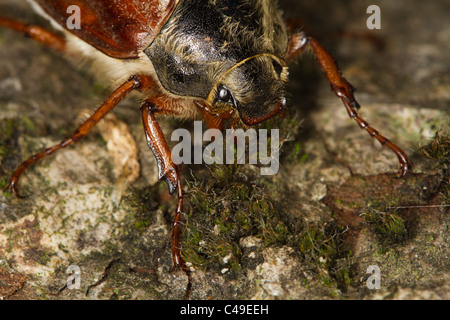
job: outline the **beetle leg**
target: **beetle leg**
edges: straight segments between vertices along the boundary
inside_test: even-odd
[[[78,141],[89,133],[94,126],[110,111],[127,95],[132,91],[141,88],[142,84],[145,79],[144,77],[133,76],[112,93],[95,112],[92,116],[87,119],[74,133],[72,136],[62,141],[58,144],[48,148],[41,152],[34,155],[24,162],[15,170],[9,183],[10,190],[15,194],[20,197],[18,191],[18,182],[21,175],[24,171],[44,157],[49,155],[62,148],[64,148]]]
[[[5,18],[0,18],[0,26],[12,29],[16,31],[21,32],[27,36],[53,49],[60,51],[65,51],[66,42],[64,37],[51,32],[39,26],[35,25],[26,24],[13,20]]]
[[[171,195],[177,189],[179,177],[178,168],[173,162],[170,149],[166,141],[163,133],[155,117],[155,113],[161,111],[154,103],[147,101],[141,106],[145,135],[146,133],[147,142],[154,154],[157,161],[159,172],[159,179],[163,179],[167,182]]]
[[[183,212],[183,200],[184,194],[181,182],[179,169],[177,165],[173,163],[170,149],[166,141],[163,133],[155,117],[155,113],[164,112],[164,110],[158,108],[155,103],[147,100],[141,107],[143,122],[148,145],[154,153],[158,166],[160,179],[165,179],[168,184],[170,193],[172,193],[177,190],[178,201],[172,226],[172,257],[174,266],[181,268],[185,272],[189,279],[187,293],[189,293],[191,284],[190,277],[190,271],[186,265],[184,260],[181,256],[181,251],[179,242],[181,234],[181,220]]]
[[[370,135],[378,140],[380,144],[386,146],[395,153],[398,158],[400,165],[400,176],[404,176],[407,172],[411,164],[403,150],[383,136],[375,129],[368,124],[364,119],[359,116],[356,110],[360,108],[359,104],[355,99],[353,94],[354,90],[353,86],[344,78],[334,58],[328,53],[324,47],[313,38],[305,36],[302,32],[292,34],[285,59],[287,63],[291,62],[298,55],[307,47],[311,48],[316,58],[329,81],[332,90],[343,102],[350,118],[355,120],[361,128],[366,130]]]
[[[184,195],[181,183],[179,168],[172,160],[171,152],[163,133],[154,114],[161,110],[153,103],[147,100],[141,107],[145,135],[146,133],[147,142],[154,154],[157,161],[159,172],[159,178],[167,181],[171,195],[175,190],[179,190],[177,194],[178,198],[177,206],[173,222],[172,241],[172,255],[174,264],[186,272],[190,271],[189,270],[181,256],[181,252],[179,244],[179,240],[181,232],[180,228],[181,220],[181,216],[183,212],[183,199]]]

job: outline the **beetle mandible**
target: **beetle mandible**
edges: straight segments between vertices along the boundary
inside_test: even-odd
[[[51,21],[54,26],[62,32],[62,36],[39,27],[0,17],[0,26],[11,28],[57,50],[76,53],[89,57],[110,78],[121,83],[92,115],[76,130],[72,136],[26,160],[14,172],[9,184],[12,191],[18,196],[18,182],[23,171],[44,157],[76,142],[88,134],[95,125],[124,98],[131,92],[136,91],[144,95],[145,101],[140,108],[147,142],[156,157],[160,178],[167,182],[171,194],[177,191],[177,205],[173,219],[172,242],[172,257],[174,265],[189,274],[189,270],[181,255],[179,240],[183,205],[183,190],[178,166],[172,162],[170,150],[155,115],[192,117],[197,113],[201,114],[210,128],[222,129],[226,121],[233,123],[239,121],[245,126],[254,126],[282,112],[286,107],[285,89],[288,79],[288,65],[307,48],[310,48],[329,81],[333,91],[342,101],[349,115],[362,128],[397,155],[401,169],[400,176],[405,175],[410,164],[403,150],[383,136],[358,115],[359,105],[354,97],[352,85],[343,77],[335,60],[317,41],[300,30],[296,30],[284,21],[275,1],[271,0],[144,0],[122,0],[112,2],[108,0],[29,0],[37,11]],[[72,5],[77,5],[81,10],[80,28],[68,29],[66,23],[70,15],[66,9]]]

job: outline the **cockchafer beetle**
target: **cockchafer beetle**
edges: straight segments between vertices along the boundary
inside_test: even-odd
[[[156,158],[159,170],[159,178],[167,181],[170,193],[177,191],[178,201],[173,221],[172,242],[172,256],[174,265],[182,269],[189,277],[189,270],[182,257],[179,243],[181,217],[183,210],[183,191],[178,166],[172,162],[170,150],[155,115],[191,117],[198,111],[204,118],[210,128],[222,129],[226,120],[233,122],[239,121],[246,126],[256,125],[282,112],[286,108],[285,89],[288,78],[288,64],[307,48],[311,49],[330,83],[331,88],[342,101],[349,115],[362,128],[397,155],[401,168],[401,176],[405,175],[409,166],[408,158],[402,150],[382,135],[359,116],[357,112],[359,106],[353,95],[353,87],[342,75],[333,57],[313,38],[285,23],[275,1],[269,0],[119,0],[115,1],[103,0],[29,0],[37,11],[49,19],[56,28],[63,32],[63,36],[47,31],[39,26],[29,25],[0,17],[0,26],[11,28],[21,32],[36,40],[57,50],[75,52],[88,57],[112,79],[122,83],[84,123],[68,139],[37,154],[22,163],[13,174],[8,187],[18,196],[18,181],[24,170],[44,157],[81,139],[110,111],[132,91],[138,91],[146,97],[141,109],[145,133],[148,143]],[[69,30],[66,23],[70,15],[67,8],[74,5],[81,9],[80,27]]]

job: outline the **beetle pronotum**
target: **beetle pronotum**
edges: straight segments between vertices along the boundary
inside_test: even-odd
[[[225,120],[240,121],[246,126],[256,125],[280,113],[285,107],[285,89],[288,76],[288,65],[307,48],[311,49],[336,95],[342,100],[349,116],[357,122],[359,126],[396,154],[400,162],[401,176],[406,174],[409,164],[408,158],[402,150],[383,136],[357,114],[359,106],[353,95],[353,87],[342,75],[333,57],[313,38],[288,26],[273,0],[165,0],[122,0],[112,2],[108,0],[35,0],[32,5],[61,31],[62,36],[39,27],[0,17],[0,26],[17,30],[38,41],[59,51],[75,52],[88,57],[97,65],[101,65],[109,77],[122,83],[84,123],[68,139],[33,156],[21,164],[13,174],[9,186],[14,193],[18,196],[18,181],[23,171],[42,158],[70,145],[87,135],[96,124],[124,98],[134,90],[146,96],[141,108],[145,135],[157,161],[160,179],[166,180],[171,194],[177,191],[178,202],[173,220],[172,243],[172,256],[174,265],[189,274],[189,270],[182,257],[179,244],[181,215],[183,211],[183,191],[178,166],[172,162],[170,150],[155,115],[192,116],[199,111],[210,128],[223,129]],[[68,30],[66,22],[70,15],[66,9],[74,4],[81,9],[80,27]]]

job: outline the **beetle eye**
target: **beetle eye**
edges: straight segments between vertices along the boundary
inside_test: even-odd
[[[224,103],[228,103],[233,102],[233,98],[231,92],[223,85],[222,85],[218,87],[217,96],[217,101]]]

